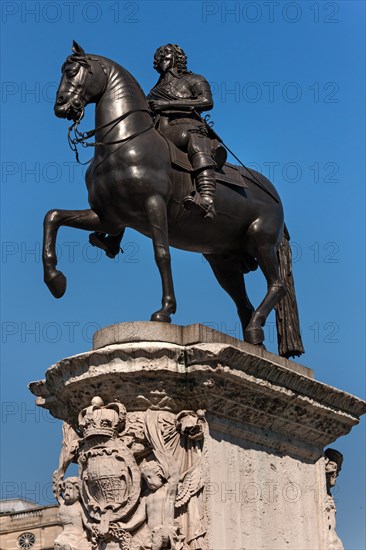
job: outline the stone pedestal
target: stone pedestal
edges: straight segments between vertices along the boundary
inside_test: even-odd
[[[353,396],[314,380],[312,370],[201,325],[182,327],[157,323],[125,323],[105,328],[95,333],[93,350],[60,361],[47,370],[45,380],[31,383],[29,388],[37,397],[37,404],[47,409],[57,418],[64,420],[64,438],[59,467],[55,474],[55,492],[66,511],[80,517],[85,530],[79,543],[70,542],[71,548],[123,548],[245,550],[300,550],[341,549],[342,545],[335,532],[334,505],[327,480],[336,478],[337,460],[324,456],[324,448],[340,436],[348,433],[366,410],[366,403]],[[80,463],[80,495],[68,501],[62,483],[67,467],[72,461]],[[153,475],[161,480],[154,486]],[[58,545],[65,544],[67,533]]]

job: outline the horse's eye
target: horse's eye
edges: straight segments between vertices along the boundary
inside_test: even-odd
[[[71,78],[75,76],[76,76],[76,75],[78,71],[75,69],[68,69],[66,72],[66,76]]]

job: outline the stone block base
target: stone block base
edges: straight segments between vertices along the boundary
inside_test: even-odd
[[[366,403],[353,396],[314,380],[312,370],[200,325],[181,327],[156,323],[124,323],[96,332],[93,350],[60,361],[48,369],[45,380],[29,384],[37,399],[37,404],[48,409],[54,417],[64,420],[64,438],[59,467],[54,474],[55,492],[65,517],[72,518],[71,525],[59,538],[59,548],[68,541],[72,549],[107,548],[194,550],[284,550],[342,549],[342,545],[335,532],[334,502],[330,490],[336,479],[341,460],[336,452],[324,456],[324,448],[340,436],[348,433],[366,410]],[[65,480],[65,472],[71,461],[79,464],[80,479]]]

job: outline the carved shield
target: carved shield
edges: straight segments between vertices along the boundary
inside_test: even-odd
[[[109,522],[123,520],[136,504],[139,498],[141,489],[141,474],[136,462],[132,453],[120,440],[114,439],[101,443],[100,439],[95,441],[89,439],[86,448],[82,448],[79,458],[79,463],[81,467],[81,497],[91,517],[100,522],[104,514],[108,511]]]

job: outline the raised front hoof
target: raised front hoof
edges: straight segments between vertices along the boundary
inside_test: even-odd
[[[253,345],[262,346],[262,344],[264,340],[264,331],[262,327],[256,327],[250,328],[248,327],[245,331],[245,341]]]
[[[50,291],[54,297],[58,299],[62,297],[65,293],[67,284],[67,280],[65,276],[61,271],[55,270],[53,274],[49,276],[45,277],[44,281]]]
[[[167,323],[171,323],[171,318],[170,314],[167,314],[160,311],[157,311],[151,315],[151,317],[150,321]]]

